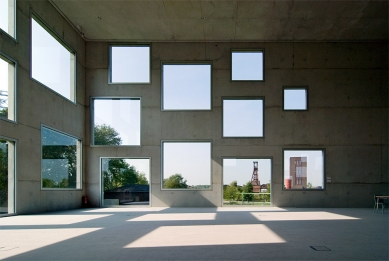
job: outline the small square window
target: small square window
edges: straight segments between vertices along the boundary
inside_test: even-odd
[[[325,150],[323,149],[306,150],[292,149],[284,149],[283,154],[284,184],[283,190],[304,189],[312,189],[321,190],[325,189],[325,182],[324,184],[325,176]]]
[[[162,65],[163,74],[162,77],[162,110],[211,110],[211,64],[207,63],[203,64],[198,63],[196,64],[178,64],[166,63]]]
[[[286,110],[308,110],[308,91],[307,87],[284,87],[283,90],[283,109]]]
[[[189,142],[172,142],[164,141],[162,144],[162,188],[165,189],[210,189],[211,185],[211,142],[201,142],[197,141]]]
[[[264,81],[264,61],[263,50],[232,50],[231,59],[232,66],[231,67],[231,81]]]
[[[4,56],[0,54],[0,118],[9,120],[14,121],[16,120],[15,112],[16,112],[15,104],[16,104],[15,100],[16,86],[16,61],[11,60],[11,59]]]
[[[44,127],[42,127],[41,136],[42,134],[42,160],[41,164],[42,170],[42,188],[49,189],[81,189],[81,147],[82,149],[81,140],[66,134]]]
[[[32,15],[31,20],[31,77],[62,96],[74,102],[75,102],[75,71],[76,65],[75,52],[70,49],[70,47],[66,46],[62,40],[49,30],[47,26],[34,15]]]
[[[150,46],[134,46],[118,45],[110,46],[110,83],[124,83],[141,84],[145,84],[150,83]]]
[[[92,137],[93,145],[104,145],[108,146],[131,145],[136,146],[140,145],[141,137],[141,102],[140,98],[93,98],[92,100],[93,112],[93,133]]]
[[[223,98],[223,137],[264,137],[264,102],[263,98],[242,97],[240,98]]]
[[[16,21],[15,17],[16,15],[16,0],[1,0],[0,3],[0,29],[2,30],[12,37],[15,38],[16,26],[15,27]]]

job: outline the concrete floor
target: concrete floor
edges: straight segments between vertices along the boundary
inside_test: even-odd
[[[49,213],[37,215],[16,216],[0,218],[0,259],[5,260],[389,260],[389,227],[388,210],[384,214],[374,213],[372,209],[311,209],[264,207],[182,208],[112,208],[86,209]],[[320,251],[313,250],[311,246],[317,247]]]

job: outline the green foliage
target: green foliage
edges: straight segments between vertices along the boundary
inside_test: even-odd
[[[308,189],[312,189],[313,188],[312,183],[308,182],[307,187]]]
[[[118,132],[113,128],[107,125],[103,124],[104,125],[95,125],[94,130],[94,145],[120,145],[122,142]]]
[[[247,193],[253,193],[253,186],[250,180],[249,182],[248,182],[244,185],[243,190],[242,192]],[[244,194],[244,200],[251,201],[253,200],[253,196],[255,195],[249,194]]]
[[[240,190],[239,192],[239,190],[237,186],[237,181],[232,181],[231,184],[224,187],[223,196],[224,199],[232,201],[238,200]]]
[[[6,202],[7,202],[8,198],[8,153],[7,144],[4,140],[0,140],[0,205],[1,205]]]
[[[166,179],[164,179],[164,188],[186,188],[188,187],[186,183],[187,181],[183,178],[181,174],[175,174]]]
[[[103,171],[104,187],[104,191],[132,184],[136,184],[147,185],[149,184],[146,177],[144,173],[139,173],[134,166],[130,165],[122,159],[108,159],[108,171]]]
[[[4,108],[0,110],[0,117],[8,118],[8,108]]]

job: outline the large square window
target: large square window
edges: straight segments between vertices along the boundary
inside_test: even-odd
[[[49,30],[47,26],[34,15],[32,15],[31,20],[31,77],[42,84],[64,97],[75,103],[75,69],[76,65],[75,52],[60,39],[56,34]]]
[[[284,87],[283,90],[283,97],[284,95],[283,104],[283,109],[286,110],[308,110],[308,91],[307,87]]]
[[[264,59],[263,50],[232,50],[231,55],[231,81],[264,81]]]
[[[42,127],[41,133],[42,137],[42,160],[41,164],[42,168],[42,188],[47,189],[81,189],[81,140],[72,136],[56,131],[46,127]]]
[[[93,114],[93,133],[92,137],[93,145],[109,145],[113,146],[126,145],[133,145],[137,146],[140,145],[141,137],[141,102],[140,98],[92,98]]]
[[[162,66],[162,110],[211,110],[211,64],[207,63],[201,64],[202,63],[190,64],[191,63],[183,64],[164,63]]]
[[[7,33],[9,35],[15,38],[16,28],[15,23],[16,25],[16,18],[15,20],[16,14],[16,0],[1,0],[0,3],[0,29]]]
[[[16,76],[16,62],[5,56],[0,54],[0,118],[7,119],[12,121],[16,120],[15,114],[15,110]]]
[[[103,201],[103,205],[149,205],[150,179],[150,158],[117,158],[113,157],[111,158],[101,158],[102,189],[103,193],[102,197]]]
[[[11,214],[15,213],[15,142],[7,138],[0,137],[0,216],[5,215]]]
[[[145,46],[139,45],[135,46],[121,45],[114,45],[110,47],[110,83],[127,83],[138,84],[150,83],[150,46]]]
[[[263,128],[264,120],[264,102],[263,98],[250,98],[243,97],[241,98],[223,98],[223,137],[264,137],[264,126]]]
[[[298,189],[299,190],[312,189],[321,190],[325,189],[325,150],[323,149],[308,150],[284,149],[283,154],[284,159],[283,163],[284,175],[284,185],[283,189],[288,190]]]
[[[211,186],[211,142],[202,142],[198,141],[194,142],[176,142],[164,141],[162,144],[162,189],[209,189]]]

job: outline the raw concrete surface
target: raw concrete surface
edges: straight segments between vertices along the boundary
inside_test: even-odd
[[[185,208],[110,208],[84,209],[33,215],[5,217],[0,219],[0,260],[7,260],[388,260],[388,211],[375,213],[372,208],[361,209],[323,208],[317,209],[262,207]],[[316,252],[311,246],[321,250]]]

